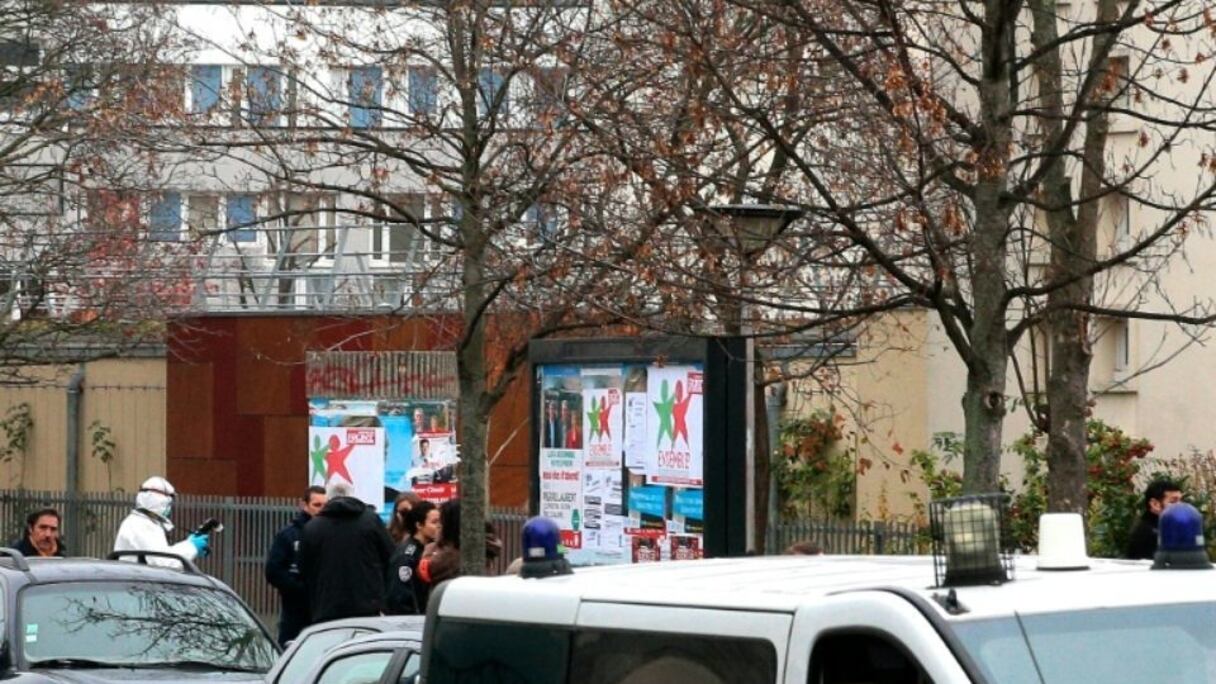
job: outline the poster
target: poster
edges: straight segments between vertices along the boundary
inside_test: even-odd
[[[312,442],[311,429],[326,427],[368,427],[381,429],[383,435],[379,442],[380,458],[380,494],[378,498],[365,500],[379,508],[382,519],[388,520],[397,494],[405,490],[413,490],[423,498],[438,503],[457,497],[456,473],[459,451],[454,437],[453,408],[449,401],[403,401],[314,398],[309,399],[310,446]]]
[[[562,543],[570,550],[582,549],[582,513],[581,452],[574,450],[549,449],[541,451],[540,474],[540,515],[556,521],[561,533]]]
[[[380,505],[383,499],[384,481],[384,429],[379,427],[319,427],[313,426],[309,428],[310,469],[309,484],[325,486],[335,480],[345,481],[353,486],[353,496],[371,505]]]
[[[703,371],[690,366],[650,368],[647,379],[647,401],[651,408],[647,414],[645,449],[645,473],[648,483],[701,487],[703,483],[702,419],[703,415]]]
[[[701,557],[704,534],[702,480],[703,373],[700,365],[661,366],[632,364],[550,365],[538,366],[539,514],[557,521],[572,565],[661,561]]]

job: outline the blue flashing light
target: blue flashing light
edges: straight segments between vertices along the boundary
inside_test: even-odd
[[[539,578],[572,573],[570,566],[563,554],[564,550],[561,544],[560,530],[556,522],[547,518],[538,516],[529,519],[523,526],[522,534],[523,561],[519,576],[526,578]]]
[[[1203,515],[1193,506],[1183,501],[1169,506],[1162,512],[1158,524],[1158,548],[1154,558],[1153,569],[1209,569],[1213,567],[1206,551]]]

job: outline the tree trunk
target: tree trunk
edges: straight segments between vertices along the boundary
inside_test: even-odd
[[[461,506],[461,566],[464,574],[483,574],[485,570],[485,522],[487,518],[486,456],[485,451],[486,427],[489,412],[486,404],[485,324],[481,306],[485,296],[481,250],[474,242],[466,251],[462,269],[463,295],[464,340],[457,350],[457,367],[460,396],[458,402],[460,445],[459,481]]]
[[[1079,206],[1073,201],[1063,159],[1056,159],[1045,175],[1042,194],[1047,200],[1047,226],[1051,247],[1049,281],[1076,280],[1048,293],[1046,325],[1051,357],[1047,396],[1049,418],[1047,453],[1048,511],[1084,513],[1087,508],[1087,424],[1089,409],[1088,381],[1092,356],[1089,334],[1089,316],[1076,307],[1092,303],[1093,277],[1079,275],[1095,263],[1097,250],[1098,195],[1105,172],[1105,151],[1108,134],[1108,115],[1102,108],[1108,95],[1103,93],[1093,99],[1098,108],[1087,121],[1083,146]],[[1059,49],[1046,50],[1035,64],[1044,112],[1044,133],[1049,140],[1060,136],[1065,109],[1063,68]],[[1055,1],[1031,0],[1033,21],[1032,44],[1039,47],[1057,45],[1058,31]],[[1113,37],[1097,36],[1087,70],[1105,69]],[[1099,0],[1098,23],[1110,23],[1118,17],[1117,0]]]

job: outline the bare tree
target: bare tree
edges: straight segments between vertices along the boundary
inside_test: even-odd
[[[185,245],[157,239],[155,221],[146,211],[156,198],[145,194],[142,210],[137,195],[156,160],[156,128],[180,114],[181,75],[171,65],[179,61],[178,45],[162,8],[152,4],[133,6],[86,3],[49,3],[12,0],[0,4],[0,197],[0,258],[3,319],[0,323],[0,361],[6,381],[21,381],[21,368],[28,364],[75,361],[113,354],[159,335],[158,319],[187,295],[188,279],[177,258],[189,251]]]

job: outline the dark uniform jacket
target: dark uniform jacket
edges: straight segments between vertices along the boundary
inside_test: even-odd
[[[418,566],[423,554],[424,545],[413,537],[407,537],[395,550],[390,559],[386,581],[387,613],[395,615],[425,615],[429,586],[418,577]]]
[[[282,607],[278,627],[278,638],[281,646],[295,638],[309,623],[309,613],[307,589],[300,570],[298,559],[298,550],[304,527],[312,516],[300,511],[290,524],[278,532],[274,538],[265,565],[266,580],[280,593]]]
[[[299,563],[308,592],[311,623],[317,623],[341,618],[380,615],[385,609],[385,576],[394,545],[378,515],[362,501],[352,497],[336,497],[328,502],[318,515],[305,525],[300,544]]]
[[[41,555],[31,542],[27,533],[18,540],[14,540],[9,547],[21,552],[24,556],[37,557]],[[64,546],[62,540],[57,543],[57,548],[54,556],[61,557],[65,556]]]

